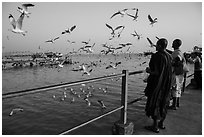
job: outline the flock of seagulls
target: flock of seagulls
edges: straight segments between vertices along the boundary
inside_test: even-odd
[[[65,29],[65,30],[61,32],[61,35],[67,34],[71,34],[76,27],[76,25],[72,26],[71,28]],[[58,37],[52,38],[50,39],[45,41],[45,43],[53,43],[60,38],[60,36],[56,36]],[[72,42],[68,40],[66,41],[73,44],[74,43],[76,42]]]
[[[22,30],[22,26],[23,22],[25,16],[29,17],[31,13],[27,11],[29,7],[34,7],[35,5],[28,3],[30,4],[22,4],[22,7],[18,7],[18,9],[17,9],[21,14],[17,21],[14,18],[10,13],[9,18],[11,24],[13,28],[11,31],[15,33],[22,34],[24,37],[27,32],[27,31]],[[113,47],[113,45],[110,45],[106,43],[102,44],[102,47],[106,49],[101,50],[101,53],[106,55],[110,53],[113,54],[117,51],[127,47],[127,51],[129,51],[131,46],[133,45],[133,44],[129,42],[125,43],[121,43],[117,44],[120,46],[116,47]],[[118,11],[111,16],[110,19],[112,19],[116,16],[120,16],[123,17],[126,15],[131,18],[134,20],[132,21],[138,21],[139,8],[134,8],[130,9],[124,8],[126,9],[120,10]],[[107,23],[105,23],[105,26],[111,31],[110,33],[111,37],[108,39],[111,40],[114,38],[119,38],[126,27],[123,25],[119,25],[115,27],[113,27]],[[95,47],[96,43],[90,43],[91,39],[87,40],[89,41],[82,41],[81,44],[85,44],[77,50],[75,52],[74,48],[73,51],[69,52],[70,54],[74,54],[80,51],[80,52],[83,51],[87,53],[92,53],[94,52],[93,48]],[[91,63],[91,65],[86,67],[85,64],[79,65],[79,67],[77,68],[73,68],[72,71],[79,72],[81,72],[82,76],[87,75],[89,76],[92,71],[94,70],[93,68],[89,69],[87,69],[91,66],[95,66],[98,64],[94,63]],[[93,96],[93,94],[90,90],[87,94],[84,89],[81,88],[80,90],[83,94],[84,96],[83,100],[84,99],[88,106],[91,106],[91,102],[89,98],[89,97]],[[71,93],[74,97],[72,97],[70,102],[73,103],[75,102],[75,97],[81,98],[82,98],[82,94],[77,94],[77,93],[72,87],[70,90],[70,95]],[[104,68],[107,69],[111,69],[109,68],[117,69],[117,66],[122,64],[121,60],[120,62],[111,62]],[[76,29],[76,25],[71,26],[73,27],[69,27],[61,32],[61,35],[70,34]],[[148,20],[150,21],[150,25],[153,27],[154,24],[157,23],[157,18],[152,18],[149,14],[148,16]],[[21,112],[24,110],[21,108],[16,108],[11,111],[9,115],[11,116],[16,113]],[[130,34],[139,40],[142,38],[142,34],[138,34],[136,30],[134,30],[134,32]],[[45,41],[45,43],[55,43],[55,41],[60,39],[60,36],[56,36],[58,37],[55,37]],[[105,104],[104,104],[103,100],[97,100],[98,104],[102,107],[100,108],[106,108]],[[64,101],[68,96],[67,92],[63,92],[63,96],[60,101]],[[155,44],[147,37],[148,42],[149,42],[151,47],[155,47]],[[68,43],[72,44],[76,44],[76,42],[75,41],[67,40]],[[134,13],[136,14],[131,14],[127,12],[131,10],[136,12]],[[107,87],[106,89],[102,89],[102,90],[105,94],[107,91]],[[63,63],[62,63],[58,65],[60,66],[59,67],[63,68]],[[56,99],[56,95],[53,95],[53,98]],[[93,85],[92,87],[88,87],[93,89],[94,89]],[[141,63],[145,65],[146,62]],[[159,39],[158,37],[155,38]],[[101,90],[101,88],[98,89]]]
[[[36,6],[30,3],[26,3],[28,4],[22,4],[20,8],[19,6],[17,9],[21,14],[18,20],[16,22],[14,18],[11,14],[9,16],[10,22],[13,27],[13,28],[11,31],[15,33],[22,34],[24,37],[27,32],[27,31],[22,30],[22,25],[24,17],[25,16],[29,17],[30,13],[31,14],[28,10],[28,8]],[[137,21],[139,16],[139,9],[137,8],[124,8],[126,9],[119,10],[113,14],[110,18],[111,19],[115,17],[120,15],[122,17],[126,16],[130,17],[135,21]],[[112,27],[110,24],[106,23],[106,27],[112,32],[110,32],[111,36],[109,39],[110,40],[114,40],[112,39],[117,38],[121,37],[122,32],[124,31],[125,27],[124,25],[119,25],[115,27]],[[93,45],[87,45],[90,43],[90,39],[87,41],[82,41],[81,43],[85,45],[81,47],[76,51],[70,52],[72,54],[83,51],[84,52],[89,54],[94,52],[93,48],[96,43],[93,43]],[[108,53],[114,54],[117,50],[121,49],[121,53],[124,47],[127,47],[123,45],[122,45],[118,47],[114,48],[111,44],[108,48],[108,46],[102,46],[106,48],[107,49],[101,50],[101,52],[99,53],[106,54],[110,54]],[[76,28],[76,25],[72,25],[74,26],[69,27],[63,31],[62,30],[61,35],[67,34],[71,34]],[[156,22],[157,24],[157,18],[152,18],[151,15],[148,15],[148,20],[150,21],[150,25],[152,25],[153,26]],[[142,38],[142,34],[138,34],[135,29],[133,34],[132,32],[131,34],[132,36],[137,38],[137,40],[140,40]],[[45,43],[55,43],[55,41],[59,40],[60,36],[59,36],[52,38],[45,41]],[[67,40],[68,43],[72,44],[76,44],[76,42],[75,41]],[[136,11],[134,12],[136,13],[132,14],[128,11]],[[130,48],[129,46],[126,52],[127,52],[131,49]],[[151,47],[153,47],[152,44]]]
[[[64,88],[64,90],[62,94],[63,95],[52,95],[52,98],[56,100],[56,99],[61,101],[65,101],[66,100],[70,101],[70,103],[75,103],[76,99],[76,98],[84,100],[88,107],[89,107],[94,103],[92,99],[91,98],[96,95],[94,95],[95,93],[93,92],[99,91],[99,92],[107,94],[108,90],[108,87],[107,86],[104,88],[99,87],[97,88],[92,85],[91,86],[87,86],[87,87],[86,89],[86,84],[81,84],[82,87],[78,90],[73,88]],[[106,109],[107,107],[102,99],[98,99],[100,100],[97,100],[97,104],[98,103],[100,108],[102,109]]]

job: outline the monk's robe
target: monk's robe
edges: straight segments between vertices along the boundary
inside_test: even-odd
[[[153,118],[159,119],[167,117],[166,116],[167,110],[167,106],[169,101],[171,84],[172,76],[172,67],[171,62],[172,64],[172,58],[170,54],[165,51],[159,51],[152,55],[152,56],[149,63],[149,66],[152,72],[157,72],[156,75],[152,74],[150,74],[148,78],[147,85],[144,92],[147,97],[147,101],[145,110],[148,117],[150,116]]]

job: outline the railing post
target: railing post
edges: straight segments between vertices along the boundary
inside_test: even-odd
[[[127,106],[128,90],[128,81],[129,71],[127,70],[123,70],[122,73],[126,75],[122,77],[122,81],[121,96],[121,106],[123,106],[123,108],[121,110],[120,120],[115,122],[112,130],[112,133],[118,135],[132,135],[134,130],[134,124],[132,122],[128,122],[127,119]]]
[[[183,84],[182,91],[183,93],[185,89],[186,81],[187,73],[184,73],[184,79]]]
[[[121,115],[120,119],[122,124],[126,124],[127,120],[127,100],[128,94],[127,96],[128,92],[128,77],[129,73],[128,70],[123,70],[122,73],[126,75],[122,77],[122,83],[121,98],[121,106],[125,106],[121,109]]]

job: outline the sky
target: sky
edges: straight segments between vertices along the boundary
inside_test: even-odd
[[[202,2],[122,2],[117,2],[34,2],[35,7],[28,8],[28,11],[32,13],[29,18],[25,17],[23,21],[23,25],[22,29],[27,31],[27,35],[23,36],[7,30],[12,28],[8,18],[9,14],[12,14],[16,20],[20,16],[20,12],[17,11],[17,7],[21,7],[21,4],[26,3],[32,3],[30,2],[2,2],[2,52],[15,52],[19,51],[42,52],[52,51],[56,52],[67,53],[73,50],[77,50],[84,45],[81,41],[88,41],[90,38],[90,44],[96,43],[93,49],[95,53],[99,53],[103,49],[102,44],[106,43],[114,47],[118,47],[120,43],[125,43],[130,42],[134,45],[130,47],[130,51],[136,53],[151,50],[155,50],[155,48],[151,48],[146,38],[149,37],[155,44],[157,40],[155,36],[168,39],[168,49],[172,50],[172,43],[174,39],[178,38],[182,40],[181,50],[184,52],[192,51],[192,49],[195,45],[202,46]],[[128,16],[122,17],[118,15],[110,19],[111,16],[116,12],[125,8],[138,8],[138,20],[134,21]],[[120,25],[124,25],[125,28],[121,34],[121,37],[117,39],[109,40],[111,31],[106,27],[106,23],[110,25],[114,28]],[[60,35],[64,30],[73,26],[76,25],[76,29],[70,34]],[[149,13],[154,18],[158,18],[158,22],[151,26],[148,17]],[[130,34],[134,32],[134,29],[137,33],[142,34],[142,38],[138,40]],[[59,36],[60,38],[53,43],[45,43],[45,41]],[[135,14],[134,10],[128,10],[127,13],[131,14]],[[67,40],[76,41],[76,43],[71,45]]]

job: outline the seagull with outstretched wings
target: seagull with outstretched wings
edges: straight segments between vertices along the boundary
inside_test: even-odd
[[[157,22],[157,18],[151,19],[153,18],[149,15],[148,14],[148,18],[150,22],[150,25],[154,26],[152,25],[155,24]]]

